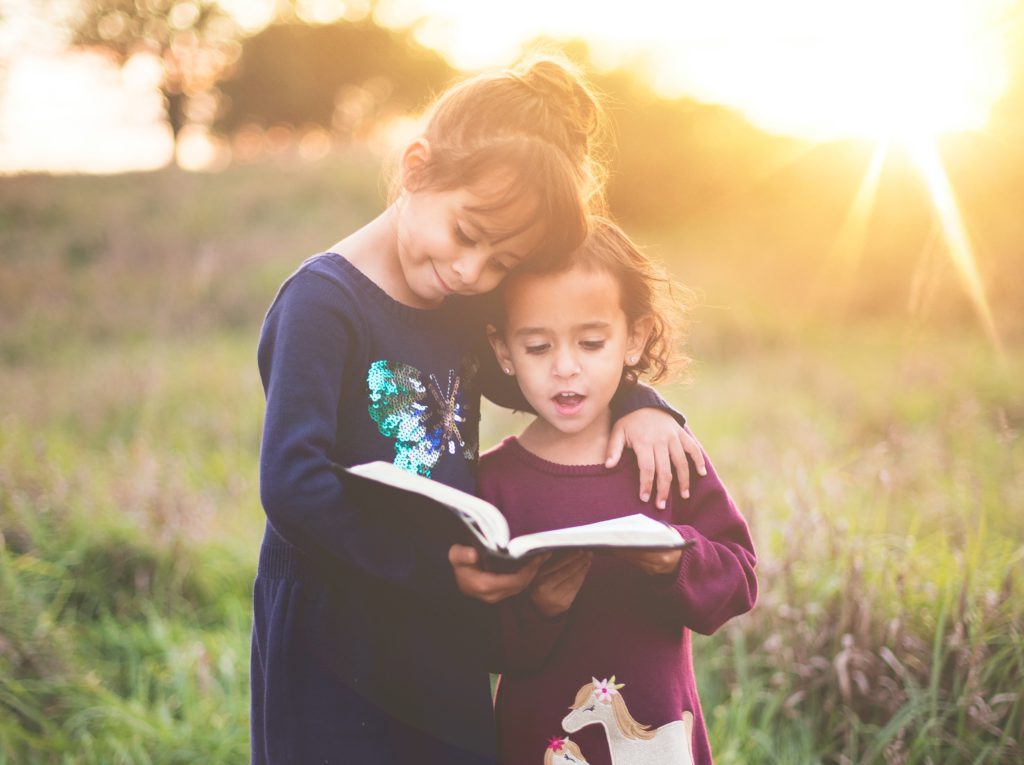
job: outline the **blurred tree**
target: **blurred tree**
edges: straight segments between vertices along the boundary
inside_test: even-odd
[[[278,23],[243,41],[241,54],[234,72],[218,86],[223,100],[214,126],[217,131],[229,134],[250,123],[262,126],[317,124],[347,138],[388,114],[406,112],[421,105],[433,91],[443,86],[453,75],[453,69],[439,53],[416,43],[412,30],[394,30],[377,25],[370,17],[357,21],[343,21],[315,26],[293,23]]]
[[[160,59],[163,69],[161,88],[166,103],[167,119],[176,142],[181,129],[188,123],[208,121],[212,116],[210,97],[211,88],[238,55],[238,30],[234,21],[214,0],[79,0],[79,12],[72,21],[73,45],[81,47],[99,47],[107,49],[121,65],[137,54],[149,53]]]

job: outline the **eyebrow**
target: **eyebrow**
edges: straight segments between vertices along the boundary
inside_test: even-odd
[[[611,326],[610,322],[597,320],[573,326],[571,330],[578,331],[584,331],[594,329],[605,329]],[[515,331],[514,336],[517,337],[539,334],[543,334],[551,330],[545,327],[524,327]]]

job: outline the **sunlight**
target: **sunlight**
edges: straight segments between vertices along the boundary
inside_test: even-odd
[[[905,146],[916,164],[927,186],[937,219],[952,261],[981,322],[983,329],[999,356],[1003,357],[1003,348],[983,286],[972,247],[953,191],[934,140],[925,138],[905,142]]]
[[[843,288],[851,282],[858,262],[864,252],[869,221],[889,147],[889,141],[880,141],[877,146],[827,258],[819,274],[819,293],[833,293],[836,282]],[[824,283],[827,279],[828,283],[827,289]]]
[[[1009,78],[1004,25],[1014,0],[778,0],[769,4],[755,0],[719,0],[713,3],[664,3],[659,0],[633,0],[626,12],[615,4],[522,0],[493,21],[494,6],[474,0],[380,0],[373,13],[386,24],[409,25],[421,18],[416,31],[421,40],[442,50],[457,66],[475,68],[506,63],[523,42],[540,35],[586,39],[598,67],[634,66],[662,96],[684,96],[737,108],[759,127],[772,132],[819,140],[855,137],[877,138],[979,129],[985,126],[991,106],[1005,90]]]
[[[119,68],[107,57],[94,52],[44,56],[23,56],[12,63],[5,74],[3,99],[0,103],[0,173],[26,171],[113,173],[129,168],[150,169],[165,166],[174,153],[170,130],[162,120],[163,102],[156,88],[161,72],[158,61],[147,55],[134,56],[124,68]]]
[[[883,137],[975,129],[985,126],[990,108],[1007,86],[1008,68],[999,21],[1008,6],[1004,0],[926,2],[922,0],[866,0],[856,3],[833,0],[784,0],[770,4],[734,1],[715,4],[707,13],[720,16],[716,34],[674,55],[655,56],[660,88],[695,94],[698,98],[734,106],[768,131],[822,140],[851,137]],[[742,25],[725,19],[743,19]]]

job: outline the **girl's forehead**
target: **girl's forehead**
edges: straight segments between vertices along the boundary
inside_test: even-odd
[[[530,323],[544,315],[574,320],[584,315],[611,320],[624,316],[621,307],[619,286],[613,276],[602,269],[591,269],[576,265],[567,270],[555,273],[526,273],[513,275],[506,287],[506,311],[510,316]]]

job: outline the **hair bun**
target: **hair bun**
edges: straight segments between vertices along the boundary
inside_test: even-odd
[[[591,153],[593,143],[599,136],[601,128],[601,111],[597,98],[576,68],[566,60],[545,55],[541,57],[534,57],[522,62],[512,73],[541,100],[551,115],[561,121],[564,126],[570,145],[562,147],[572,156],[585,156]]]

